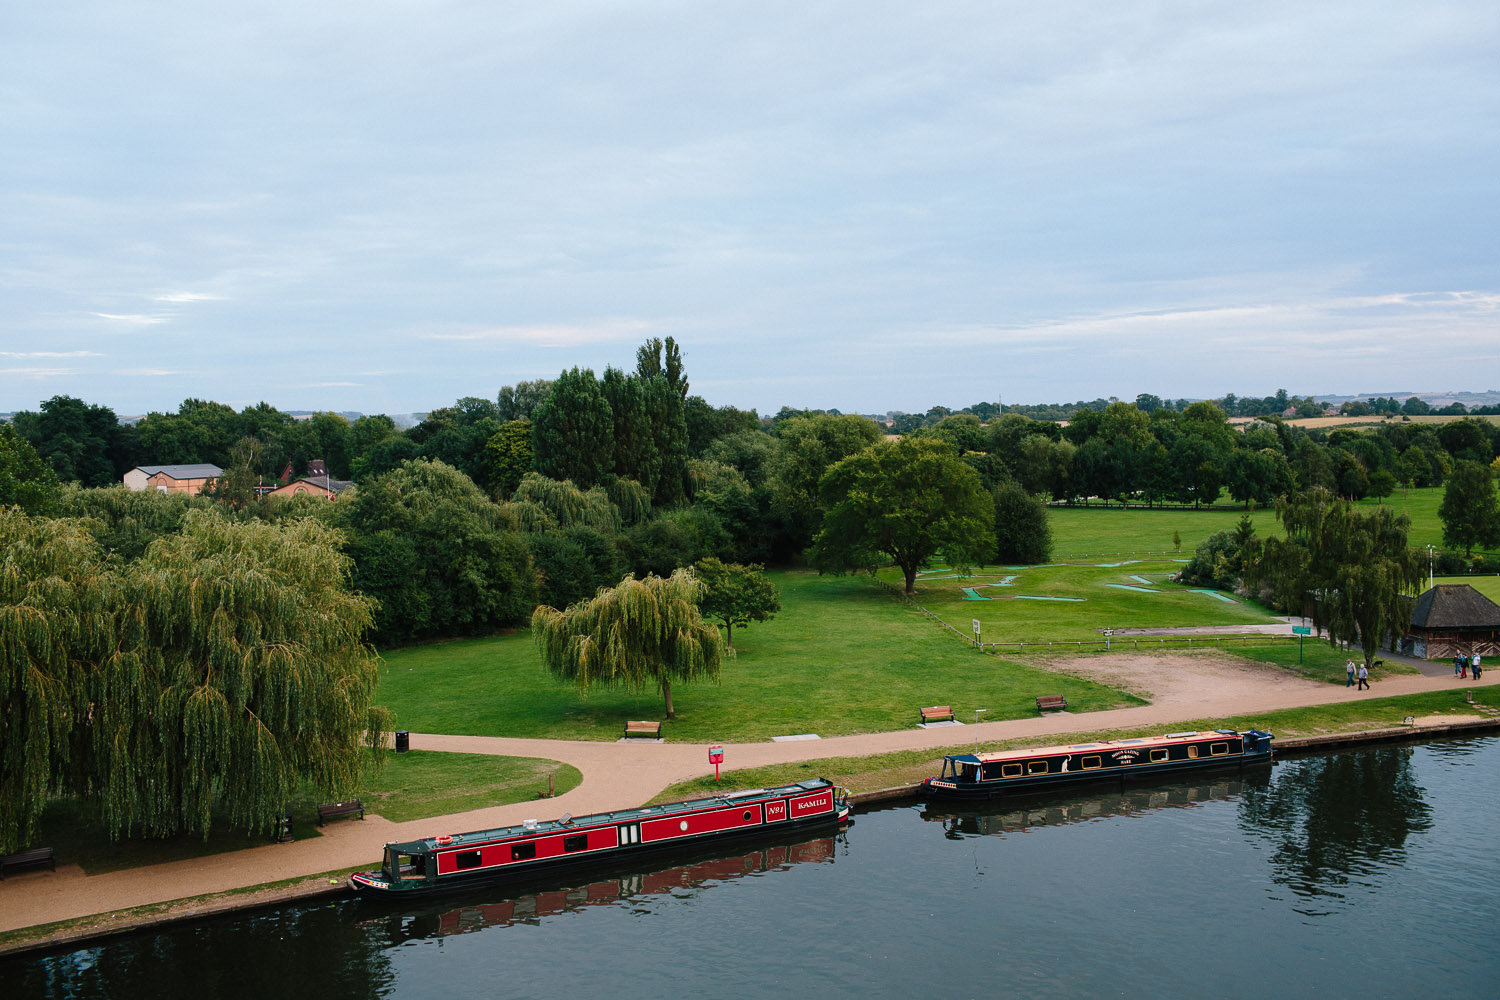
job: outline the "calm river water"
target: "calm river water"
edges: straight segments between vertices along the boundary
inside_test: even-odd
[[[111,941],[69,953],[0,962],[0,997],[650,997],[1087,997],[1500,997],[1500,868],[1493,837],[1500,818],[1500,738],[1483,738],[1284,761],[1256,774],[1009,803],[984,812],[905,806],[861,814],[845,834],[738,849],[737,853],[529,892],[480,890],[404,910],[355,899],[267,911]]]

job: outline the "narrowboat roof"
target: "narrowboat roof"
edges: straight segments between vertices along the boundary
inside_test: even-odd
[[[490,843],[495,841],[594,826],[632,821],[682,813],[691,813],[733,804],[748,799],[770,798],[821,790],[832,786],[826,779],[811,779],[784,786],[736,791],[700,798],[575,817],[566,813],[556,819],[546,820],[526,819],[519,825],[447,835],[449,839],[440,843],[438,834],[407,842],[392,842],[385,845],[387,849],[393,848],[403,853],[424,853],[441,847],[445,849],[466,844]]]
[[[1179,732],[1150,737],[1088,742],[1078,744],[1004,750],[976,754],[972,753],[949,755],[946,759],[970,764],[1023,759],[1085,751],[1168,745],[1190,739],[1206,739],[1213,736],[1241,736],[1238,730],[1221,729],[1221,730]]]

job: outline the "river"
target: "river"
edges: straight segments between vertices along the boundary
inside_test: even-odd
[[[254,912],[110,940],[74,951],[0,961],[0,997],[442,997],[956,997],[1459,997],[1500,996],[1494,929],[1500,925],[1500,867],[1492,843],[1500,809],[1500,739],[1491,737],[1282,760],[1260,771],[1156,786],[1084,792],[974,810],[906,805],[862,813],[845,833],[783,842],[525,890],[479,889],[419,905],[343,900]]]

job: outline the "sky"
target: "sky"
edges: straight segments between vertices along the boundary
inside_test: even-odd
[[[773,413],[784,406],[876,413],[1111,397],[1477,391],[1500,388],[1500,10],[1494,0],[1222,3],[805,2],[279,2],[79,2],[7,4],[0,32],[0,412],[68,394],[130,414],[173,410],[187,397],[301,410],[415,413],[573,367],[633,369],[639,344],[671,335],[681,347],[691,391],[712,403]]]

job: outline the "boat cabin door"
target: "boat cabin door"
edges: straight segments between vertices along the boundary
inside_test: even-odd
[[[979,768],[977,763],[966,762],[951,758],[945,758],[942,777],[957,782],[973,783],[977,781],[979,776]]]

